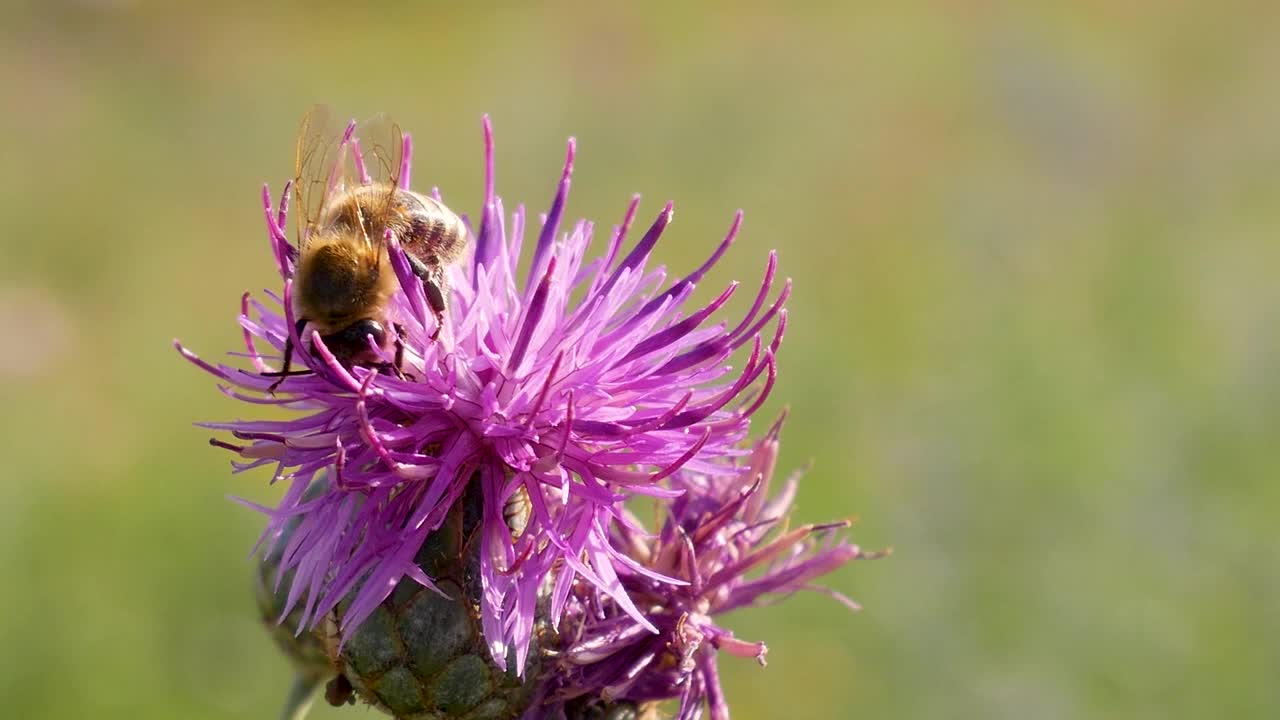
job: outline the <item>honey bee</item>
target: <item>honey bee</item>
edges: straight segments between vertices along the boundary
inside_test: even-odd
[[[317,106],[303,119],[297,139],[294,184],[297,212],[296,263],[293,278],[292,307],[298,339],[308,327],[317,331],[326,348],[346,367],[357,365],[389,369],[402,377],[403,329],[389,313],[390,298],[399,287],[386,244],[387,235],[394,235],[423,286],[424,295],[436,319],[435,340],[445,317],[447,289],[446,268],[461,258],[471,240],[464,222],[440,201],[401,187],[404,137],[398,126],[383,115],[362,124],[337,125],[327,108]],[[282,370],[266,374],[280,377],[271,391],[287,376],[310,372],[289,370],[294,350],[292,335],[285,343]],[[390,349],[394,348],[394,361],[388,365],[378,357]]]
[[[506,500],[503,509],[503,517],[514,541],[524,534],[532,514],[532,503],[527,488],[521,484]]]

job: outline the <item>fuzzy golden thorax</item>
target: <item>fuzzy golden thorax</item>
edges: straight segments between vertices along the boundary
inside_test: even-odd
[[[381,319],[385,314],[387,302],[398,285],[386,251],[382,244],[367,242],[363,237],[334,235],[313,238],[302,252],[295,278],[293,301],[296,319],[309,321],[322,336],[341,331],[353,323],[365,319]]]

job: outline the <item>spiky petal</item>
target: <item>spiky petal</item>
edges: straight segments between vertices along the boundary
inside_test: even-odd
[[[817,590],[833,596],[853,610],[859,606],[840,593],[814,585],[813,581],[853,560],[876,557],[883,553],[868,553],[841,536],[849,521],[788,528],[788,517],[800,474],[791,475],[776,494],[770,494],[780,426],[776,424],[745,461],[732,464],[731,472],[707,473],[686,468],[672,475],[669,486],[683,494],[671,502],[668,518],[656,536],[638,532],[639,521],[616,525],[611,539],[632,559],[622,583],[660,632],[653,634],[618,606],[596,604],[591,594],[571,591],[562,601],[569,607],[560,630],[567,640],[559,652],[559,678],[551,680],[543,710],[575,697],[599,697],[637,702],[680,699],[679,720],[701,717],[704,706],[714,720],[728,719],[728,708],[719,682],[717,658],[720,651],[765,662],[766,644],[741,640],[717,621],[716,616],[753,604],[769,596],[781,596],[800,590]],[[652,572],[682,580],[683,584],[655,582]]]

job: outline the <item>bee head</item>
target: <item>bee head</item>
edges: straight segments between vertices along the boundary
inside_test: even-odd
[[[372,364],[377,364],[378,357],[371,347],[371,341],[374,346],[385,349],[387,345],[387,332],[382,323],[372,318],[366,318],[355,322],[336,332],[320,336],[326,347],[345,366]]]

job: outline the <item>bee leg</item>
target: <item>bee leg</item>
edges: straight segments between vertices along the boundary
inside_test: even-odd
[[[405,346],[403,340],[405,333],[404,327],[399,323],[393,323],[393,327],[396,333],[395,344],[394,342],[395,352],[393,370],[398,378],[402,380],[414,380],[415,378],[411,375],[403,372],[402,367],[404,356]]]
[[[422,281],[426,298],[433,312],[436,322],[436,327],[431,336],[431,340],[437,340],[442,330],[445,318],[445,301],[442,289],[442,283],[435,278],[427,278]]]
[[[276,390],[286,377],[309,374],[311,370],[291,371],[291,362],[294,349],[292,336],[288,336],[284,347],[282,367],[280,371],[261,373],[266,377],[279,377],[268,389],[268,393],[274,395]],[[308,321],[302,319],[297,321],[295,331],[300,336]]]
[[[292,342],[292,337],[286,339],[284,351],[284,359],[282,368],[280,372],[280,376],[272,384],[268,389],[269,394],[274,395],[276,390],[286,377],[289,370],[293,349]]]
[[[433,312],[436,322],[436,327],[431,336],[431,341],[438,339],[444,323],[446,305],[443,288],[447,287],[441,268],[430,266],[414,255],[406,253],[406,256],[413,271],[422,281],[425,296]]]

